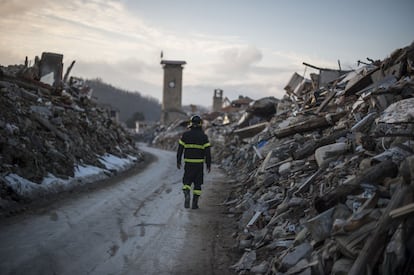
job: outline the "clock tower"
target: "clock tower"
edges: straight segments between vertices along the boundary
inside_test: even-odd
[[[162,111],[161,116],[161,124],[165,125],[170,123],[177,119],[187,116],[182,110],[182,75],[183,67],[187,62],[183,61],[161,60],[161,64],[164,70],[163,91]]]

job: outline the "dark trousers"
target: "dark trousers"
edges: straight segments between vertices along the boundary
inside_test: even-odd
[[[185,163],[184,167],[183,186],[183,190],[187,190],[191,189],[191,185],[194,184],[193,193],[193,194],[198,195],[202,194],[201,193],[201,186],[203,183],[203,174],[204,164],[202,163]]]

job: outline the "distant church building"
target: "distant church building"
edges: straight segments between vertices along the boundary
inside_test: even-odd
[[[182,109],[182,76],[183,66],[187,63],[184,61],[161,60],[161,64],[164,70],[163,91],[162,111],[161,116],[161,124],[165,125],[170,123],[180,118],[185,117],[185,113]]]

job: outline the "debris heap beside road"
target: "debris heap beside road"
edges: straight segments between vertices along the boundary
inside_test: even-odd
[[[414,44],[394,51],[384,60],[371,61],[353,72],[319,68],[319,74],[312,74],[309,80],[295,73],[285,87],[286,93],[283,99],[266,98],[254,101],[245,109],[232,112],[204,116],[206,131],[210,138],[215,162],[230,175],[232,191],[224,204],[232,216],[237,220],[238,226],[234,234],[235,244],[242,256],[231,268],[240,274],[414,274],[414,48]],[[185,128],[183,122],[178,122],[166,129],[154,140],[154,144],[172,150]]]
[[[29,186],[45,191],[41,195],[45,195],[50,190],[51,182],[45,182],[45,178],[67,180],[72,179],[86,167],[93,167],[100,168],[109,176],[117,171],[108,167],[107,161],[111,158],[125,159],[129,158],[134,162],[142,160],[140,152],[135,146],[135,142],[121,125],[112,119],[109,112],[92,102],[90,96],[92,92],[80,79],[71,78],[64,82],[58,77],[53,78],[53,73],[40,80],[39,67],[23,65],[0,66],[0,210],[8,205],[28,200],[36,199],[33,193],[29,194],[23,190]],[[38,60],[36,64],[46,64]]]

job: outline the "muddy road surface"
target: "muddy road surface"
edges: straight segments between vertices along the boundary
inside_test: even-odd
[[[202,196],[200,198],[200,210],[184,209],[181,187],[182,170],[176,170],[175,153],[151,148],[141,148],[155,156],[155,160],[142,171],[97,189],[71,196],[42,208],[0,220],[0,274],[144,274],[234,274],[228,267],[238,259],[231,248],[233,242],[231,238],[233,220],[224,213],[224,207],[219,204],[224,201],[229,188],[224,175],[214,166],[210,174],[206,173]]]

